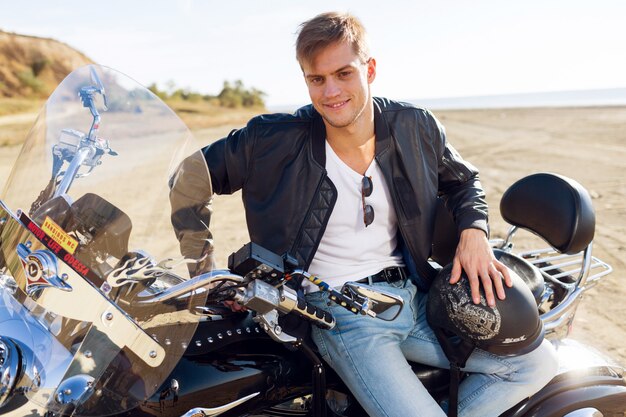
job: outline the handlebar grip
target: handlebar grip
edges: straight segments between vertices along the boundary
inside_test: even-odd
[[[306,300],[302,298],[298,298],[297,302],[291,312],[293,312],[312,322],[317,326],[324,329],[332,329],[336,325],[335,320],[331,313],[306,302]]]
[[[362,306],[357,303],[348,297],[347,297],[340,293],[334,291],[329,295],[329,299],[334,302],[345,308],[349,311],[355,314],[359,314],[362,310]]]

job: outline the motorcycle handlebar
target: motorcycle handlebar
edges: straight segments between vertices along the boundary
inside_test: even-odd
[[[297,295],[286,290],[283,291],[283,292],[279,309],[284,312],[293,312],[323,329],[330,329],[334,328],[336,323],[334,318],[331,313],[317,307],[309,303],[304,298],[298,298]]]
[[[247,307],[255,311],[260,315],[264,315],[276,310],[284,314],[290,313],[294,313],[320,327],[326,329],[332,329],[335,325],[335,321],[331,314],[308,303],[302,298],[298,298],[297,294],[288,288],[284,287],[280,288],[275,287],[262,280],[257,279],[250,282],[247,287],[244,294],[236,295],[234,299]]]

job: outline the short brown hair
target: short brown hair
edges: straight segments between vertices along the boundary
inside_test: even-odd
[[[296,42],[296,57],[300,64],[304,62],[310,63],[315,57],[318,52],[329,45],[338,42],[347,42],[351,44],[355,53],[356,53],[364,63],[369,59],[369,48],[367,40],[367,34],[364,27],[358,18],[348,13],[332,12],[326,12],[318,15],[300,25],[298,35]]]

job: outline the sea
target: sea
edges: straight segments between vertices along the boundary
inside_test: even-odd
[[[610,89],[602,89],[544,92],[478,96],[464,97],[430,98],[407,100],[420,107],[439,110],[470,109],[511,108],[546,107],[575,107],[598,106],[626,106],[626,88],[614,88]]]
[[[574,107],[597,106],[626,106],[626,88],[612,88],[608,89],[598,89],[544,92],[473,96],[436,98],[427,98],[403,100],[424,108],[436,110],[477,109],[511,108],[546,107]],[[280,105],[268,107],[270,111],[291,113],[302,105]]]

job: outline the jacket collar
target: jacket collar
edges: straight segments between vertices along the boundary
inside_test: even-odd
[[[323,167],[325,167],[326,158],[325,147],[326,132],[324,122],[321,116],[312,105],[310,105],[313,118],[311,129],[312,143],[312,150],[315,161]],[[376,143],[375,152],[377,156],[388,148],[392,139],[391,133],[388,125],[382,114],[383,100],[375,96],[373,100]]]

